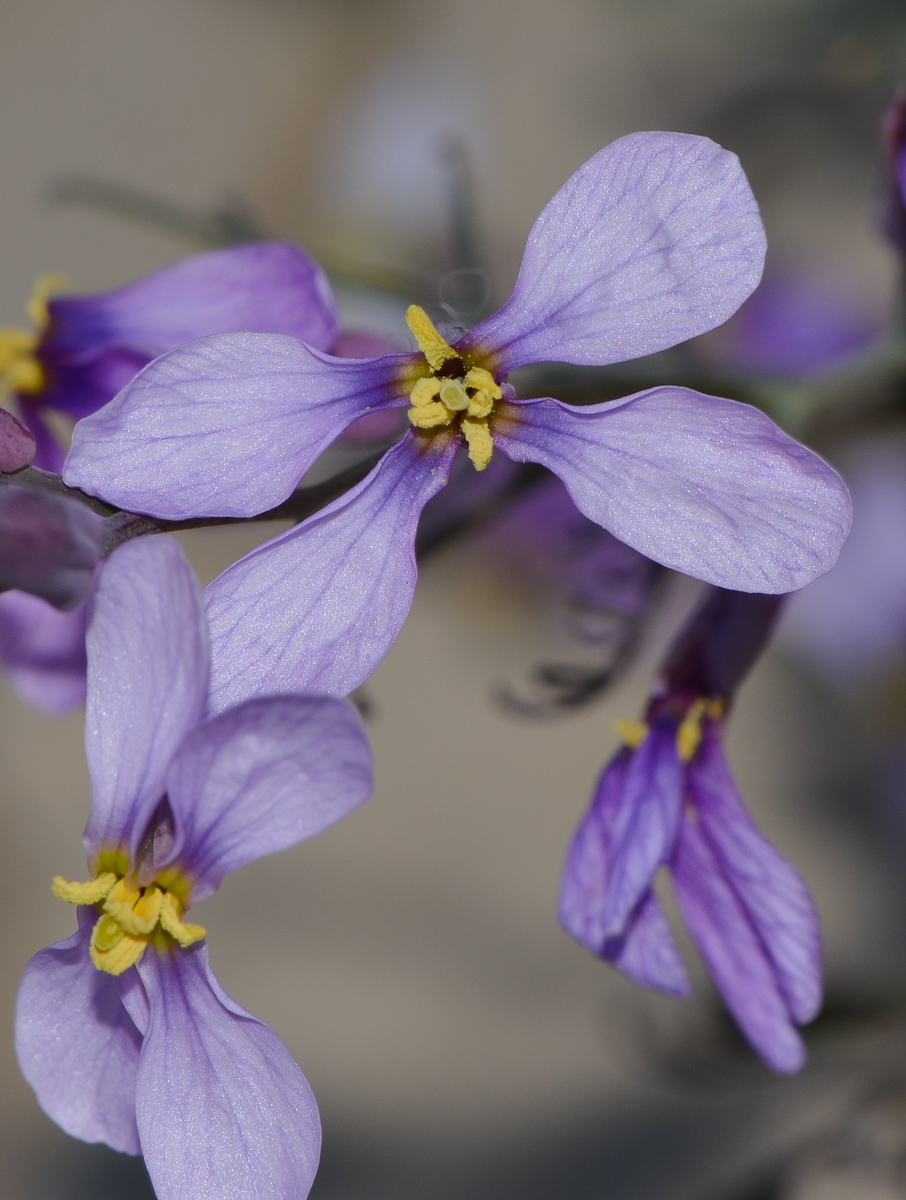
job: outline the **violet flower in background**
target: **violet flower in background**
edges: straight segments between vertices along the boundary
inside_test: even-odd
[[[659,387],[613,402],[576,409],[549,398],[519,401],[504,378],[517,367],[544,360],[599,365],[647,355],[697,335],[725,321],[759,282],[765,241],[757,206],[736,158],[704,137],[650,132],[622,138],[590,159],[557,193],[531,230],[515,291],[503,308],[450,346],[415,305],[407,317],[421,353],[355,361],[333,359],[288,337],[240,335],[207,339],[160,358],[103,410],[76,425],[65,481],[124,507],[168,518],[209,515],[250,516],[282,501],[322,450],[362,414],[408,405],[411,429],[362,483],[312,518],[254,551],[215,580],[206,593],[212,628],[212,704],[218,709],[253,694],[304,687],[344,695],[365,680],[392,644],[409,610],[416,577],[412,546],[420,511],[446,482],[456,448],[463,440],[477,469],[487,466],[495,447],[517,461],[536,461],[561,477],[579,511],[643,554],[678,570],[736,589],[786,593],[831,567],[850,525],[850,499],[837,473],[754,408],[677,387]]]
[[[209,969],[204,929],[183,920],[186,907],[214,892],[229,871],[309,837],[359,806],[371,790],[370,754],[356,714],[343,701],[288,695],[255,700],[205,721],[208,675],[206,629],[195,579],[176,542],[159,537],[125,545],[101,570],[88,633],[88,692],[86,747],[95,795],[84,838],[93,879],[86,884],[54,879],[55,894],[78,907],[79,931],[36,955],[26,968],[17,1003],[16,1044],[22,1069],[48,1115],[73,1136],[144,1156],[159,1200],[192,1197],[298,1200],[307,1194],[316,1170],[321,1140],[317,1107],[307,1082],[276,1034],[228,998]]]
[[[274,242],[239,246],[188,258],[113,291],[95,296],[47,296],[52,277],[40,279],[29,309],[37,331],[0,329],[0,373],[29,429],[35,465],[53,471],[61,470],[64,454],[45,418],[49,410],[77,419],[102,408],[152,358],[183,343],[213,332],[250,331],[289,333],[325,350],[340,338],[336,310],[329,284],[319,267],[305,253],[292,245]],[[0,657],[22,698],[49,713],[62,713],[85,698],[84,611],[56,613],[33,596],[9,592],[0,598]],[[377,352],[367,341],[358,350]]]
[[[735,787],[721,747],[722,726],[735,691],[759,655],[771,631],[782,598],[715,590],[709,594],[673,648],[642,723],[621,723],[625,743],[602,774],[590,808],[577,831],[567,857],[559,904],[559,923],[582,944],[640,984],[680,995],[689,993],[689,981],[662,909],[652,887],[660,867],[668,868],[681,913],[721,995],[746,1038],[773,1070],[792,1073],[803,1065],[806,1051],[796,1027],[814,1018],[821,1004],[820,932],[813,902],[799,874],[755,828]]]

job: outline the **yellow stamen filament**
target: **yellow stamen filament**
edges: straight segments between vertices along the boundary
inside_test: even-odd
[[[619,719],[613,722],[613,727],[623,743],[631,749],[637,749],[645,740],[649,731],[648,725],[643,722],[631,721],[623,719]]]
[[[173,891],[164,889],[156,883],[144,888],[135,887],[124,878],[108,870],[87,883],[70,883],[58,875],[51,883],[54,894],[69,903],[80,905],[102,905],[102,911],[91,935],[90,954],[96,968],[112,975],[121,974],[140,960],[149,941],[158,928],[184,948],[206,937],[206,930],[201,926],[182,922],[184,903]]]
[[[477,470],[485,469],[493,456],[493,441],[488,422],[496,401],[502,399],[502,391],[490,372],[480,367],[472,367],[461,377],[456,377],[448,364],[457,363],[464,369],[460,356],[441,336],[423,309],[413,305],[407,311],[406,320],[433,374],[417,379],[410,393],[411,408],[408,413],[411,424],[422,429],[433,429],[450,426],[457,420],[468,447],[470,459]],[[435,374],[446,366],[448,371],[442,379]]]
[[[702,723],[704,719],[718,720],[723,715],[724,705],[720,699],[709,699],[705,697],[699,697],[691,705],[677,730],[676,739],[677,752],[683,762],[690,762],[699,748],[703,736]]]

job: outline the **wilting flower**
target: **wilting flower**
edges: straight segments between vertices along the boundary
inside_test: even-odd
[[[625,744],[601,775],[593,801],[570,847],[560,893],[559,921],[578,941],[640,984],[681,995],[689,991],[689,981],[659,901],[651,888],[660,867],[669,869],[680,910],[723,999],[748,1040],[773,1070],[795,1072],[805,1061],[804,1047],[796,1026],[814,1017],[821,1003],[820,933],[813,904],[802,878],[755,828],[735,787],[721,748],[722,726],[734,692],[767,640],[780,598],[716,591],[705,601],[672,651],[642,723],[620,723]]]
[[[219,986],[208,965],[204,928],[184,920],[187,907],[213,893],[230,870],[310,836],[355,808],[371,791],[369,751],[356,715],[344,702],[290,695],[254,700],[205,721],[208,676],[206,633],[195,579],[174,541],[153,537],[117,550],[101,573],[89,625],[86,745],[95,796],[84,836],[92,879],[84,884],[54,879],[55,894],[78,907],[79,931],[33,957],[26,970],[17,1001],[16,1042],[21,1067],[46,1112],[71,1135],[143,1156],[159,1197],[298,1198],[306,1195],[316,1170],[320,1137],[316,1104],[304,1077],[273,1030],[243,1011]]]
[[[577,409],[548,398],[520,401],[504,379],[513,369],[540,360],[602,365],[653,353],[710,329],[727,318],[758,283],[766,244],[757,206],[736,158],[705,138],[652,132],[619,139],[581,167],[542,212],[529,237],[515,291],[500,310],[450,345],[417,306],[407,316],[420,353],[337,361],[289,337],[241,335],[203,340],[159,359],[102,411],[78,424],[64,476],[69,483],[122,506],[164,517],[255,514],[288,496],[300,476],[343,429],[362,414],[407,405],[412,428],[362,483],[319,514],[239,560],[207,592],[213,639],[213,704],[218,708],[260,691],[306,686],[341,695],[362,682],[385,654],[406,617],[415,583],[412,544],[420,510],[446,481],[457,446],[464,441],[476,468],[486,467],[496,447],[515,460],[539,462],[561,477],[580,511],[647,556],[676,569],[736,589],[781,592],[796,589],[832,566],[850,523],[850,500],[837,473],[753,408],[676,387],[659,387],[616,401]]]
[[[330,349],[338,339],[336,310],[328,283],[317,264],[296,247],[283,243],[259,243],[212,252],[183,260],[111,292],[93,296],[52,295],[62,282],[52,275],[39,278],[28,308],[34,329],[0,329],[0,379],[32,432],[19,428],[30,440],[35,465],[54,471],[61,470],[64,454],[45,418],[51,410],[77,420],[104,406],[151,358],[207,334],[249,330],[291,334],[320,349]],[[0,657],[24,699],[49,712],[62,712],[84,699],[84,611],[55,612],[34,596],[9,591],[0,600]]]

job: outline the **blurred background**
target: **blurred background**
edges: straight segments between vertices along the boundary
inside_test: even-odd
[[[62,271],[75,293],[107,289],[197,250],[250,236],[294,239],[329,268],[347,325],[404,340],[403,308],[413,299],[468,321],[510,292],[527,232],[544,203],[585,159],[616,137],[643,128],[705,133],[739,154],[762,207],[770,245],[766,283],[732,325],[683,350],[594,378],[602,399],[673,375],[760,402],[844,469],[857,499],[856,533],[843,565],[793,605],[779,638],[741,693],[727,745],[738,784],[760,826],[804,875],[817,899],[826,941],[828,1004],[809,1035],[810,1066],[797,1078],[773,1077],[734,1033],[687,941],[696,994],[686,1002],[645,994],[571,942],[554,923],[561,859],[601,767],[616,747],[613,719],[637,717],[659,657],[699,594],[691,580],[662,579],[618,681],[589,704],[531,714],[500,696],[531,692],[533,667],[551,659],[586,665],[613,647],[577,643],[542,587],[531,589],[481,539],[455,538],[427,559],[409,624],[365,690],[378,791],[362,810],[308,844],[242,870],[199,910],[219,978],[239,1003],[275,1026],[312,1082],[326,1131],[316,1200],[593,1200],[895,1197],[906,1195],[906,487],[898,252],[882,236],[881,110],[906,71],[906,12],[898,0],[196,0],[4,0],[0,8],[0,324],[18,324],[36,274]],[[27,709],[4,680],[0,694],[0,898],[6,918],[0,949],[0,1192],[13,1200],[140,1200],[152,1194],[140,1162],[68,1139],[41,1113],[12,1053],[12,1014],[18,980],[32,952],[72,932],[73,914],[50,895],[51,875],[84,876],[80,837],[90,798],[82,747],[82,712],[54,720]],[[182,540],[204,583],[276,527],[190,534]],[[563,372],[555,381],[565,399],[581,384]]]

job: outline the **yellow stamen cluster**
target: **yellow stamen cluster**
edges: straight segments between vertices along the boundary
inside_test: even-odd
[[[502,398],[502,391],[490,372],[481,367],[466,368],[458,353],[444,340],[422,308],[412,304],[407,311],[406,320],[432,373],[417,380],[410,393],[409,419],[414,426],[423,429],[448,427],[457,422],[468,446],[470,459],[477,470],[486,469],[493,452],[493,439],[488,425],[495,403]]]
[[[207,932],[203,927],[182,922],[184,903],[174,892],[162,888],[155,883],[143,888],[135,887],[115,872],[105,871],[87,883],[69,882],[59,876],[54,877],[51,888],[58,898],[75,905],[98,905],[102,913],[94,928],[90,944],[90,955],[96,968],[112,975],[119,975],[138,962],[152,937],[168,935],[181,946],[186,947],[204,938]]]
[[[718,720],[724,715],[724,704],[722,700],[699,697],[690,706],[677,729],[676,738],[677,753],[683,762],[690,762],[699,748],[703,735],[702,724],[705,719]],[[620,719],[615,721],[613,727],[623,743],[631,749],[637,749],[645,740],[649,732],[649,726],[645,723]]]
[[[65,279],[58,275],[41,275],[36,281],[25,311],[36,328],[32,330],[19,327],[0,328],[0,385],[5,393],[35,394],[41,391],[45,384],[44,369],[36,354],[42,335],[46,331],[49,321],[47,302],[50,295],[65,285]]]

